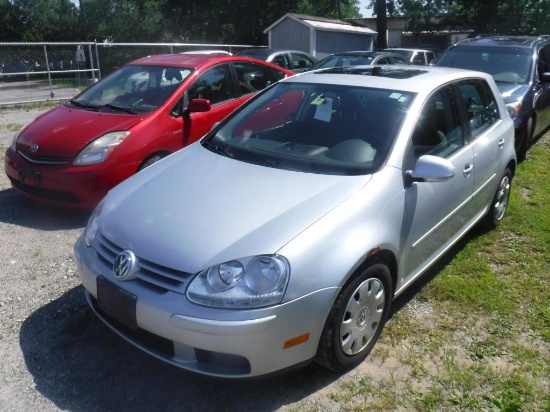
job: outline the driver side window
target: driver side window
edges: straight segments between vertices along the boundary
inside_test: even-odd
[[[412,143],[414,151],[414,158],[417,159],[421,156],[427,154],[445,158],[460,149],[464,145],[463,132],[456,97],[452,86],[448,85],[434,93],[427,101],[418,119],[412,135]]]
[[[233,91],[231,74],[227,64],[222,64],[208,70],[198,78],[188,90],[188,95],[189,101],[196,98],[207,99],[213,105],[226,101],[233,98]]]

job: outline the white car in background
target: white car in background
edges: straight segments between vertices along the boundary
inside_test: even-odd
[[[429,50],[418,49],[410,48],[386,48],[385,51],[399,54],[405,57],[411,64],[416,65],[429,65],[434,63],[436,59],[436,55],[433,51]]]
[[[458,69],[390,65],[342,67],[305,73],[282,80],[244,104],[201,140],[158,162],[113,188],[90,218],[88,226],[75,245],[78,270],[90,306],[104,323],[126,340],[150,354],[179,367],[203,374],[231,378],[263,375],[315,361],[335,371],[346,371],[362,362],[374,346],[389,316],[391,302],[478,222],[493,229],[504,218],[516,165],[513,124],[491,75]]]

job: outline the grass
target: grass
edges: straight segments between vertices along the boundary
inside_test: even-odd
[[[496,230],[489,232],[474,229],[446,258],[444,263],[434,270],[394,313],[377,345],[369,357],[369,365],[362,369],[358,378],[340,383],[337,391],[329,394],[329,399],[343,411],[376,411],[405,410],[434,411],[448,410],[495,411],[550,411],[550,166],[550,133],[531,148],[528,159],[519,166],[514,178],[510,205],[505,219]],[[373,365],[392,362],[391,373],[372,373]]]

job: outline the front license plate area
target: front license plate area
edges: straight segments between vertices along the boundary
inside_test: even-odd
[[[133,294],[121,288],[105,279],[102,275],[97,278],[97,299],[98,309],[102,312],[125,326],[134,330],[137,329],[136,308],[137,297]]]
[[[21,183],[25,183],[29,181],[32,182],[33,185],[37,186],[41,186],[41,173],[38,171],[29,171],[22,169],[21,168],[18,172],[18,179]]]

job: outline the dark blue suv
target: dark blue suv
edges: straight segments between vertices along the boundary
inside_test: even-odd
[[[533,37],[529,36],[489,36],[466,39],[448,48],[437,61],[436,65],[449,67],[462,68],[480,71],[491,74],[496,82],[515,126],[515,144],[518,160],[524,160],[528,149],[533,140],[547,130],[550,125],[550,36]]]

